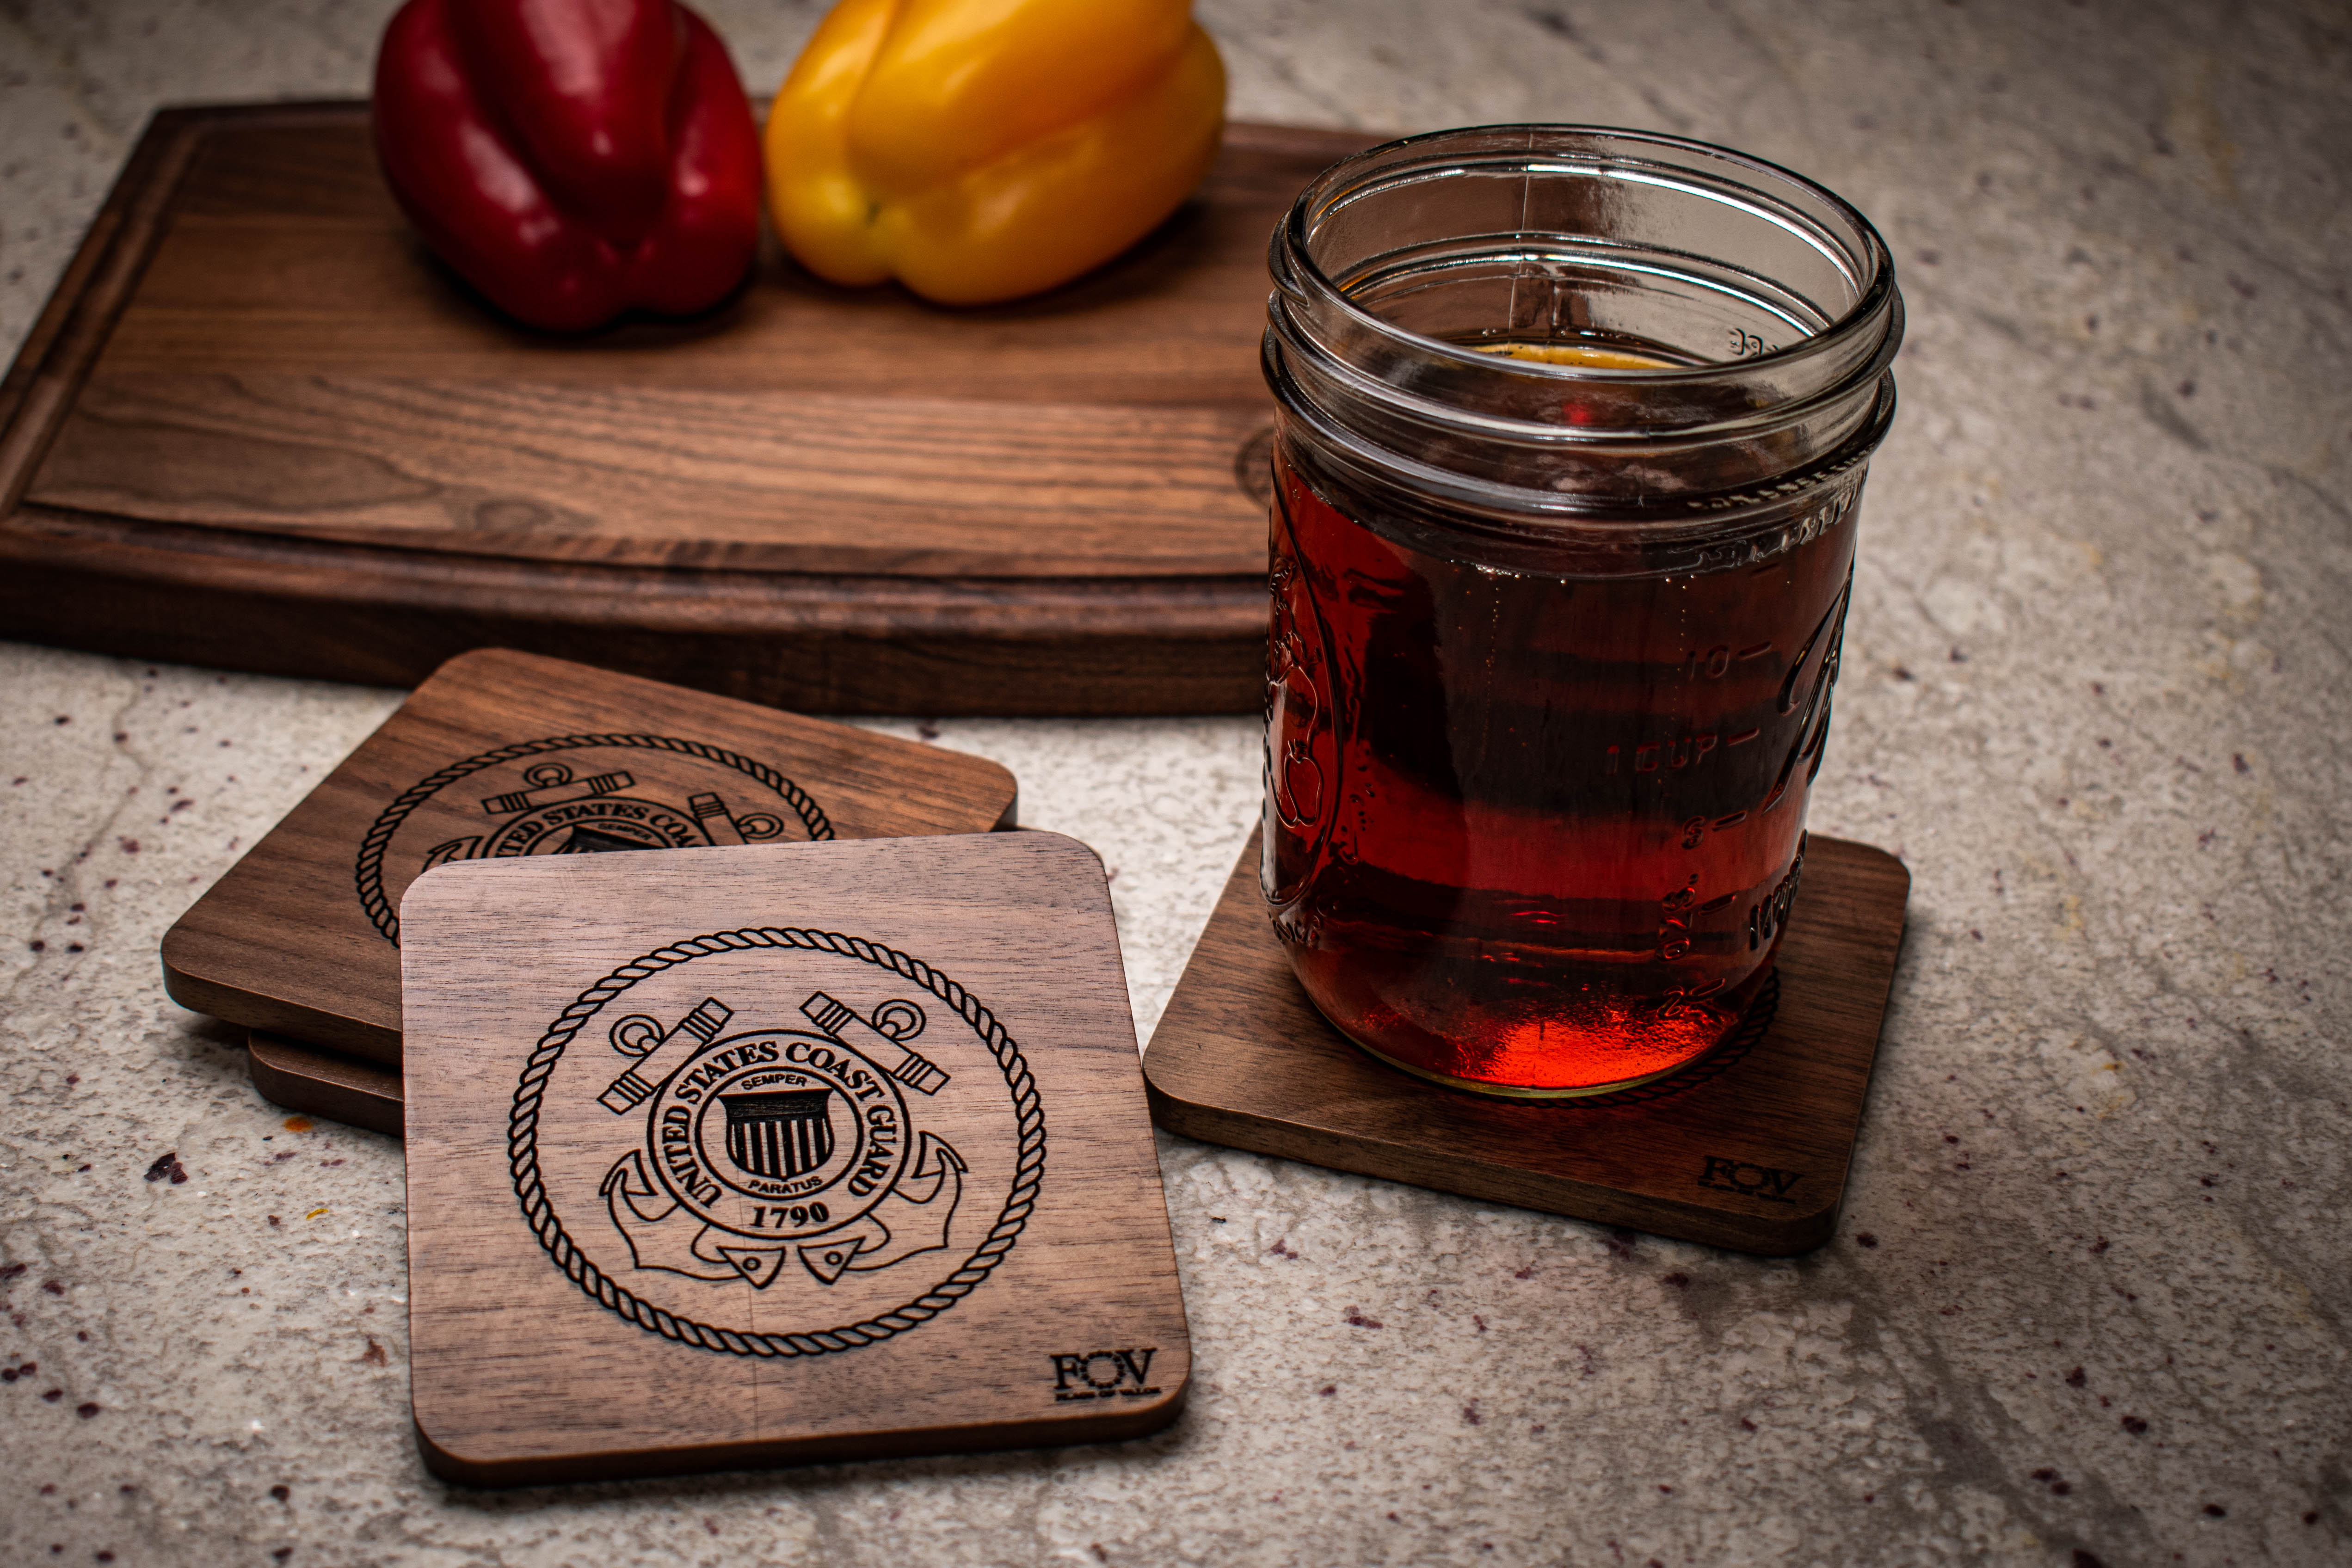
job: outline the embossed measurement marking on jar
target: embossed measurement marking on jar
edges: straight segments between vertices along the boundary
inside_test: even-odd
[[[1678,770],[1696,765],[1721,744],[1721,737],[1711,732],[1682,737],[1670,741],[1641,743],[1633,747],[1632,770],[1639,774],[1660,770],[1661,767]],[[1622,747],[1613,744],[1606,748],[1606,775],[1614,776],[1619,770]],[[1753,738],[1753,732],[1739,738]]]

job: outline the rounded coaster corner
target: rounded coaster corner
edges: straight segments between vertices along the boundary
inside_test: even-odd
[[[247,1073],[257,1093],[279,1108],[341,1123],[400,1139],[404,1134],[404,1094],[400,1071],[320,1049],[257,1030],[247,1036]]]

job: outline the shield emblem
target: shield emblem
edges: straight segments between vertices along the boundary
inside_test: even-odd
[[[574,825],[564,843],[553,852],[561,854],[594,853],[642,850],[655,846],[582,825]]]
[[[831,1088],[720,1096],[727,1118],[727,1149],[730,1161],[745,1172],[772,1179],[789,1179],[822,1166],[833,1153],[834,1142],[828,1110]]]

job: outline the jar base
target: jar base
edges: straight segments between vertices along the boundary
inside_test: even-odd
[[[1740,1032],[1736,1024],[1713,1044],[1671,1066],[1637,1076],[1599,1084],[1552,1088],[1501,1084],[1445,1074],[1402,1061],[1368,1044],[1334,1022],[1333,1026],[1352,1046],[1386,1066],[1438,1085],[1490,1098],[1549,1101],[1584,1099],[1611,1094],[1654,1083],[1686,1071],[1713,1056]]]

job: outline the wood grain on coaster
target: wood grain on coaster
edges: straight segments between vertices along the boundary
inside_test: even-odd
[[[417,882],[404,901],[412,1388],[426,1464],[444,1478],[498,1484],[1130,1437],[1174,1419],[1190,1379],[1189,1340],[1104,870],[1086,846],[1056,834],[1022,833],[465,863]]]
[[[977,758],[566,662],[504,650],[479,650],[447,663],[178,920],[162,944],[167,989],[184,1007],[386,1064],[400,1061],[399,898],[429,868],[472,860],[684,847],[982,831],[1013,825],[1016,783],[1002,766]]]
[[[1144,1062],[1156,1121],[1171,1132],[1213,1143],[1748,1252],[1779,1255],[1805,1251],[1829,1237],[1841,1204],[1905,924],[1909,873],[1896,859],[1871,846],[1814,835],[1807,848],[1802,888],[1778,954],[1778,979],[1724,1047],[1656,1084],[1589,1100],[1510,1101],[1438,1087],[1384,1065],[1353,1046],[1320,1016],[1297,985],[1264,911],[1255,838],[1243,855],[1154,1034]]]
[[[401,685],[469,646],[515,645],[810,712],[1133,713],[1255,710],[1262,696],[1269,399],[1258,369],[1268,234],[1300,189],[1328,163],[1369,143],[1361,133],[1236,124],[1202,189],[1150,237],[1100,270],[1035,300],[944,311],[895,288],[838,290],[772,254],[733,301],[694,321],[635,320],[574,339],[509,325],[423,250],[381,183],[362,103],[168,110],[155,118],[0,391],[0,634],[112,653]]]

